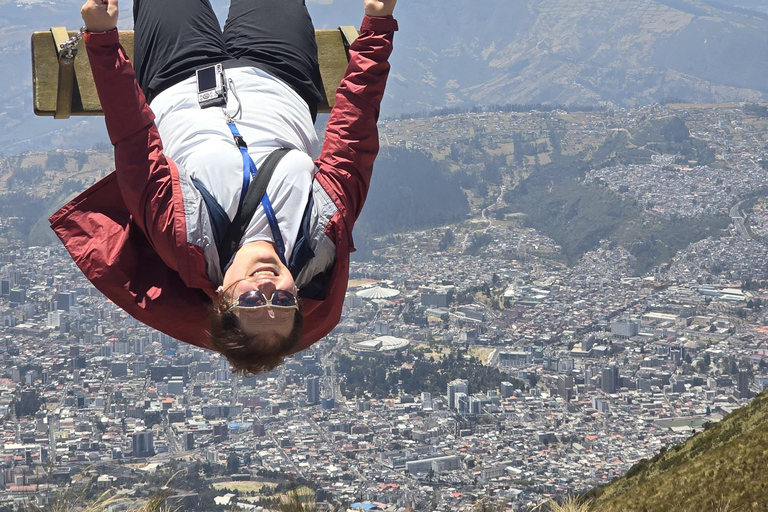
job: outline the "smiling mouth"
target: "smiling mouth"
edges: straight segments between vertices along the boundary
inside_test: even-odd
[[[249,277],[260,275],[273,276],[277,276],[277,272],[270,268],[271,269],[259,268],[261,269],[257,269],[250,274],[249,273]]]

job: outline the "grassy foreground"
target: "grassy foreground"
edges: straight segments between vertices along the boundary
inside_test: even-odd
[[[649,461],[642,461],[629,470],[627,474],[606,486],[588,493],[587,497],[593,500],[588,510],[592,512],[689,512],[768,511],[768,392],[763,392],[747,406],[735,411],[717,424],[708,426],[685,442],[664,451]]]

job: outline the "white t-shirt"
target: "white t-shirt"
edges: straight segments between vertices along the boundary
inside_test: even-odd
[[[235,118],[235,124],[248,146],[248,152],[258,168],[272,151],[281,147],[299,150],[289,152],[276,168],[267,188],[267,194],[275,211],[286,250],[286,260],[290,259],[301,221],[311,190],[315,170],[314,161],[319,155],[320,145],[307,104],[293,89],[282,81],[257,68],[241,67],[225,70],[227,80],[233,83],[237,99],[230,88],[228,96],[227,112],[234,116],[240,99],[242,115]],[[235,143],[222,109],[218,107],[202,109],[198,105],[196,80],[194,76],[159,93],[151,103],[166,156],[203,184],[232,220],[237,212],[243,183],[243,157]],[[254,215],[241,243],[263,240],[272,241],[272,234],[261,204]]]

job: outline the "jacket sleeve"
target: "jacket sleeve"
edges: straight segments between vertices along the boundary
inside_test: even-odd
[[[101,33],[85,33],[84,38],[95,83],[104,114],[108,133],[115,150],[115,163],[118,185],[126,206],[136,224],[146,236],[153,248],[168,266],[179,271],[176,250],[180,243],[186,242],[186,229],[183,214],[178,218],[173,212],[178,209],[183,212],[180,193],[174,194],[172,189],[179,188],[177,171],[174,164],[164,154],[158,131],[154,123],[154,116],[137,82],[135,74],[125,51],[119,42],[117,29]]]
[[[383,96],[390,67],[388,59],[392,51],[392,40],[398,24],[393,17],[372,17],[366,16],[362,23],[359,36],[349,49],[350,59],[346,73],[336,94],[336,100],[327,125],[324,145],[320,156],[316,163],[318,168],[317,178],[338,207],[349,234],[361,211],[368,192],[374,161],[378,153],[379,147],[377,124],[380,104]]]

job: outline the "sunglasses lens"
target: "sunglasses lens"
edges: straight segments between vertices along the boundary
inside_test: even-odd
[[[238,304],[241,307],[251,308],[254,307],[263,306],[267,304],[266,300],[263,294],[258,290],[253,290],[243,294],[239,297]]]
[[[282,290],[276,290],[272,297],[272,304],[276,306],[288,307],[296,305],[296,299],[294,295],[289,292]]]

